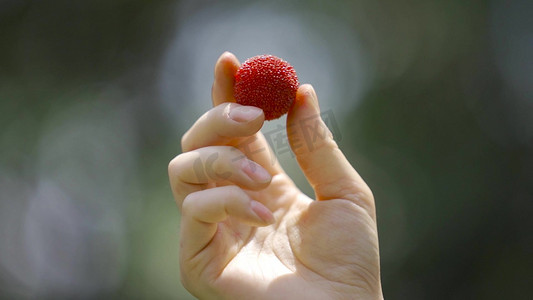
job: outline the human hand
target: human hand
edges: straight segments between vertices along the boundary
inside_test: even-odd
[[[197,121],[182,138],[182,153],[169,163],[169,178],[174,197],[181,211],[180,240],[180,268],[183,285],[196,297],[204,299],[382,299],[377,231],[374,198],[369,188],[343,155],[321,119],[316,95],[311,85],[301,85],[297,92],[296,100],[287,117],[288,140],[300,166],[315,192],[315,202],[299,190],[277,162],[271,159],[272,151],[260,131],[264,121],[264,115],[260,109],[234,103],[233,93],[234,75],[240,64],[234,55],[226,52],[217,60],[212,91],[213,108],[201,117]],[[327,134],[309,144],[304,144],[305,137],[299,122],[314,117],[320,126],[315,130],[324,130]]]

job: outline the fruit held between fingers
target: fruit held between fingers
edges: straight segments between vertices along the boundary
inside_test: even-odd
[[[259,55],[246,60],[237,71],[235,76],[234,96],[238,104],[255,106],[261,108],[264,112],[265,120],[271,120],[276,119],[288,112],[295,99],[297,90],[299,85],[298,78],[294,69],[289,63],[273,55]]]

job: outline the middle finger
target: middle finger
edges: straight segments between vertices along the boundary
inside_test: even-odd
[[[169,176],[172,190],[179,206],[187,194],[208,188],[214,184],[220,185],[231,183],[250,190],[258,190],[267,187],[272,178],[268,171],[256,163],[250,160],[240,151],[234,147],[226,146],[210,146],[184,153],[179,155],[170,162],[169,167]]]

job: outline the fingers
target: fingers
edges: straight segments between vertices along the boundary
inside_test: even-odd
[[[222,145],[227,144],[239,137],[251,136],[260,130],[264,122],[264,115],[261,109],[251,106],[243,106],[236,103],[223,103],[213,108],[198,119],[196,122],[184,135],[181,142],[183,151],[188,151],[210,145]]]
[[[217,145],[230,145],[240,149],[248,157],[266,168],[273,175],[283,172],[267,142],[259,131],[264,123],[264,116],[261,109],[251,106],[243,106],[236,103],[223,103],[212,109],[199,118],[195,124],[188,130],[182,138],[182,149],[184,152],[189,151],[203,147]]]
[[[216,106],[224,102],[235,102],[233,94],[234,78],[235,74],[240,66],[238,59],[232,53],[228,52],[224,52],[219,58],[215,65],[214,80],[212,88],[212,96],[213,106]]]
[[[182,151],[188,151],[202,147],[214,145],[229,145],[237,147],[250,158],[268,169],[272,176],[283,172],[283,171],[264,137],[259,131],[264,122],[264,116],[261,110],[255,107],[247,106],[242,106],[233,102],[234,75],[239,67],[239,62],[233,54],[225,51],[218,60],[215,66],[215,77],[212,91],[213,103],[216,107],[202,116],[182,138]]]
[[[235,186],[224,186],[196,192],[188,195],[183,202],[180,232],[181,230],[181,255],[187,259],[193,256],[203,249],[211,242],[215,242],[214,237],[217,231],[217,223],[224,221],[229,217],[233,217],[246,224],[253,226],[265,226],[274,223],[274,215],[262,204],[249,198],[250,197],[239,188]]]
[[[371,215],[375,219],[375,210],[373,197],[371,191],[363,180],[350,164],[338,147],[331,133],[321,118],[317,97],[311,85],[306,84],[299,87],[294,105],[288,113],[287,124],[289,142],[301,168],[316,193],[317,200],[347,199],[364,208]]]
[[[179,155],[170,162],[169,167],[169,176],[172,190],[177,203],[181,207],[182,201],[191,193],[208,188],[208,183],[222,183],[229,182],[250,190],[258,190],[267,187],[272,178],[268,171],[253,161],[248,159],[243,153],[234,147],[226,146],[211,146],[184,153]]]

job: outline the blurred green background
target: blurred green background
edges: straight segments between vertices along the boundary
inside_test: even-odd
[[[180,285],[178,260],[179,213],[173,202],[167,178],[167,163],[180,152],[179,138],[209,106],[213,64],[225,49],[234,52],[240,60],[265,52],[282,57],[293,64],[302,82],[314,84],[323,109],[332,112],[339,127],[338,144],[375,193],[377,207],[384,296],[388,299],[529,299],[532,294],[533,220],[533,2],[525,0],[500,1],[374,0],[334,1],[91,1],[53,0],[45,1],[1,0],[0,13],[0,295],[5,299],[79,298],[193,299]],[[307,194],[313,195],[290,153],[279,155],[284,167]],[[266,125],[283,124],[283,119]]]

